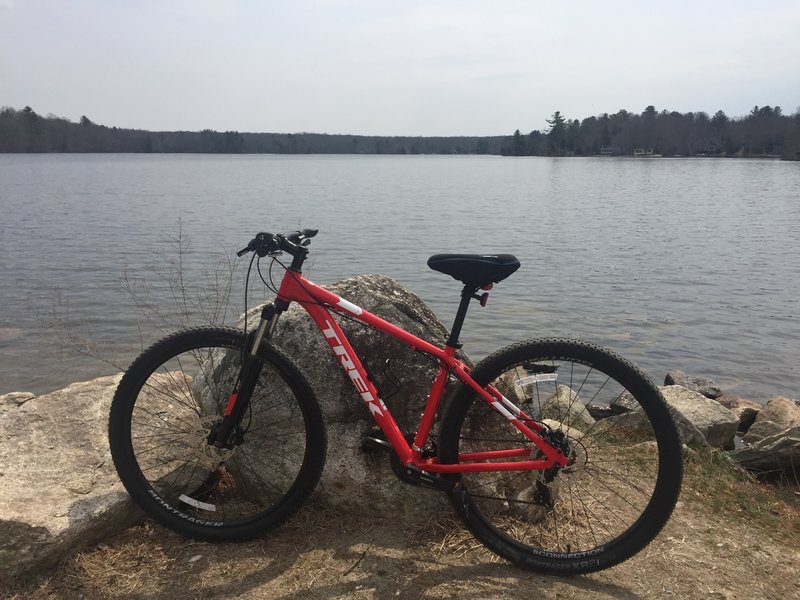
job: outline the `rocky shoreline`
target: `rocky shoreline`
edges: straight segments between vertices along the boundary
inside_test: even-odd
[[[5,535],[0,540],[0,579],[32,576],[52,566],[77,549],[98,542],[143,518],[118,480],[109,454],[106,427],[110,404],[121,375],[116,375],[73,384],[61,390],[38,396],[20,391],[0,396],[0,524]],[[406,487],[397,480],[383,461],[364,453],[360,442],[365,431],[374,425],[361,405],[351,399],[352,389],[328,355],[329,350],[296,306],[280,321],[278,334],[309,376],[319,396],[328,425],[329,447],[337,449],[330,457],[317,495],[327,504],[364,510],[387,503],[410,519],[426,517],[419,503],[443,504],[442,495],[413,496],[405,507]],[[712,381],[670,370],[660,390],[670,407],[686,446],[712,446],[726,451],[732,462],[758,472],[790,471],[800,464],[800,402],[782,397],[773,397],[763,406],[750,400],[726,394]],[[361,303],[378,304],[374,312],[429,340],[443,340],[447,332],[421,300],[389,278],[378,276],[358,276],[331,286],[333,291]],[[370,355],[392,357],[394,370],[407,374],[408,385],[388,403],[401,424],[416,422],[432,367],[430,361],[416,353],[403,353],[372,330],[344,328]],[[638,413],[621,397],[609,405],[590,409],[591,419],[609,419],[635,426]]]
[[[707,438],[709,444],[726,450],[732,461],[754,472],[793,472],[800,469],[800,402],[781,396],[772,397],[764,405],[739,396],[726,394],[711,380],[702,377],[690,376],[680,371],[669,371],[665,379],[665,387],[660,388],[668,402],[672,406],[670,387],[679,386],[694,393],[694,408],[707,405],[715,415],[711,422],[716,429],[725,431],[724,435],[714,438],[714,442]],[[731,434],[731,416],[735,419],[736,427]]]

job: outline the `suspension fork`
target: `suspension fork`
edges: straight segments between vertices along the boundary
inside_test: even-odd
[[[212,428],[208,438],[209,444],[222,448],[228,448],[241,442],[237,437],[235,429],[245,415],[250,403],[251,397],[260,376],[262,368],[262,361],[258,359],[257,354],[263,340],[271,337],[281,313],[288,307],[288,303],[278,300],[274,303],[267,304],[262,310],[259,326],[256,330],[251,347],[242,351],[242,363],[240,373],[234,389],[229,397],[221,420],[217,426]]]

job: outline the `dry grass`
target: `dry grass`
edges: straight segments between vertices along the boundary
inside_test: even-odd
[[[397,523],[397,529],[375,516],[340,512],[312,501],[288,524],[260,540],[239,544],[208,544],[190,541],[148,522],[128,530],[108,542],[67,559],[45,579],[4,592],[10,599],[66,599],[279,598],[283,599],[364,598],[652,598],[657,597],[726,599],[733,598],[799,597],[800,538],[798,500],[793,491],[774,489],[731,467],[723,456],[705,451],[691,454],[686,461],[686,485],[674,516],[660,536],[636,557],[610,570],[584,576],[551,577],[520,570],[488,552],[468,534],[447,508],[417,523]],[[409,488],[408,494],[433,493]]]

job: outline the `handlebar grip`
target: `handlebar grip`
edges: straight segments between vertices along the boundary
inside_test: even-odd
[[[288,232],[283,234],[273,234],[266,232],[259,232],[249,243],[247,247],[237,252],[237,256],[240,257],[249,252],[254,251],[261,257],[267,256],[269,253],[279,249],[290,252],[299,245],[308,245],[307,239],[316,236],[319,230],[305,229],[301,231]]]
[[[297,231],[287,232],[281,235],[289,241],[295,244],[299,244],[305,239],[313,237],[318,233],[318,230],[306,229]]]

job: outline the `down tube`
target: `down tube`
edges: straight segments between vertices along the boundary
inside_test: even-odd
[[[317,325],[331,348],[338,362],[348,376],[378,425],[384,431],[388,440],[402,461],[407,464],[412,458],[411,450],[390,412],[378,394],[377,390],[367,374],[361,362],[338,324],[328,311],[319,304],[303,304],[306,310]]]

